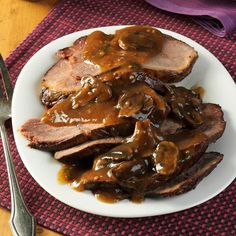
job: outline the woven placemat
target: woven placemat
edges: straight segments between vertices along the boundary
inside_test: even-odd
[[[25,168],[20,158],[15,146],[12,133],[11,125],[9,123],[8,128],[9,136],[17,174],[21,188],[27,204],[36,218],[38,223],[43,226],[66,235],[155,235],[236,235],[236,200],[235,196],[236,184],[235,180],[229,187],[216,197],[209,201],[194,208],[177,213],[166,215],[153,217],[133,219],[118,219],[98,216],[82,212],[65,205],[57,200],[42,189],[33,179]],[[37,27],[16,49],[7,59],[7,65],[15,82],[20,71],[29,58],[42,47],[51,41],[66,34],[85,29],[101,26],[135,24],[146,24],[174,31],[193,39],[202,45],[214,54],[224,65],[235,80],[236,76],[236,34],[228,38],[219,38],[213,35],[186,17],[168,13],[157,9],[142,0],[108,0],[104,1],[94,0],[62,0]],[[2,207],[10,208],[10,195],[2,145],[0,143],[0,203]]]

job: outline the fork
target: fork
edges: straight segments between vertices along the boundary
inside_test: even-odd
[[[15,172],[14,167],[12,156],[10,150],[9,144],[5,127],[5,121],[11,118],[11,103],[13,91],[9,74],[1,54],[0,55],[0,70],[2,74],[2,80],[3,84],[0,83],[0,130],[3,146],[5,156],[8,175],[11,195],[11,215],[9,223],[10,223],[11,229],[14,236],[32,236],[36,235],[36,222],[33,216],[29,211],[26,206],[23,199],[19,186]],[[4,91],[3,87],[5,87],[5,92],[6,96],[4,96]]]

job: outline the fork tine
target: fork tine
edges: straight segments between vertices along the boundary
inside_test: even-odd
[[[4,97],[3,90],[2,89],[2,85],[0,83],[0,99]]]
[[[6,66],[3,59],[1,53],[0,55],[0,67],[2,74],[3,79],[6,92],[8,99],[11,99],[13,93],[13,89],[11,83],[11,79]]]

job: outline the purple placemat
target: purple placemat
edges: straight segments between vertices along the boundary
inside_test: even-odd
[[[236,0],[196,0],[192,1],[180,0],[145,0],[154,6],[159,8],[170,12],[188,15],[193,16],[192,19],[214,34],[218,36],[223,37],[231,34],[236,31]]]
[[[60,202],[43,190],[33,179],[25,168],[16,149],[13,138],[11,126],[9,124],[8,128],[11,146],[17,173],[21,188],[27,204],[36,218],[38,223],[43,226],[66,235],[143,235],[236,235],[236,200],[235,196],[236,184],[235,180],[229,187],[216,197],[205,203],[191,209],[180,212],[162,216],[133,219],[118,219],[93,215],[72,208]],[[171,30],[187,36],[201,44],[214,54],[225,66],[231,74],[234,79],[236,78],[236,70],[235,66],[236,52],[235,34],[229,38],[218,38],[183,16],[166,13],[161,11],[141,0],[109,0],[105,1],[93,0],[62,0],[36,28],[16,49],[7,59],[7,65],[15,82],[20,71],[24,65],[34,53],[38,51],[42,46],[63,35],[88,28],[102,26],[128,24],[146,24]],[[9,209],[10,207],[10,196],[7,175],[3,153],[2,145],[0,143],[0,205]]]

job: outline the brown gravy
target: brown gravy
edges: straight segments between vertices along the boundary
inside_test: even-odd
[[[200,86],[195,85],[191,87],[191,91],[192,90],[200,96],[200,98],[204,98],[203,97],[205,93],[205,89],[201,86]]]
[[[117,188],[118,189],[114,188],[110,188],[112,189],[108,189],[105,191],[103,190],[99,190],[93,191],[94,196],[100,201],[107,203],[115,203],[123,199],[124,199],[124,195],[121,190]]]
[[[41,121],[53,126],[70,126],[89,123],[108,125],[116,125],[125,122],[127,118],[135,118],[144,119],[149,118],[154,126],[157,120],[151,118],[154,112],[159,116],[161,116],[167,112],[166,104],[162,97],[159,95],[146,84],[139,82],[132,82],[129,80],[125,80],[111,81],[107,83],[102,82],[93,77],[89,79],[94,83],[88,86],[87,85],[83,86],[80,92],[55,105],[44,114]]]
[[[79,178],[84,171],[84,168],[83,170],[77,167],[69,165],[63,164],[57,175],[57,179],[60,184],[72,183],[75,179]]]
[[[84,188],[80,181],[81,176],[87,171],[88,171],[87,174],[90,174],[88,170],[87,168],[81,168],[73,166],[63,164],[61,168],[58,173],[57,178],[59,184],[70,184],[73,189],[80,192],[85,190],[84,189]],[[94,190],[93,192],[94,196],[99,200],[106,203],[115,203],[125,198],[125,197],[122,191],[118,188],[111,188],[109,189]]]
[[[83,54],[85,60],[88,60],[97,65],[99,65],[102,71],[105,71],[118,66],[132,62],[132,63],[141,64],[145,62],[150,58],[154,56],[161,51],[162,46],[164,41],[164,37],[162,33],[157,29],[146,26],[132,26],[119,30],[118,29],[114,35],[108,35],[100,31],[96,31],[91,34],[87,37],[86,42],[85,48]]]
[[[136,69],[139,64],[144,62],[161,51],[164,38],[161,32],[154,28],[146,26],[133,26],[119,30],[113,35],[107,35],[99,31],[94,32],[87,37],[83,55],[85,60],[88,60],[95,64],[99,65],[103,71],[111,71],[109,73],[95,77],[87,76],[81,79],[82,89],[76,94],[57,104],[47,111],[42,118],[42,121],[53,126],[67,126],[90,123],[100,123],[106,125],[114,125],[124,122],[127,115],[122,116],[120,111],[119,102],[120,96],[133,95],[136,93],[136,97],[143,97],[138,109],[134,114],[130,114],[129,117],[133,115],[142,116],[147,119],[154,106],[158,106],[161,111],[164,109],[163,102],[157,94],[146,85],[135,83],[127,76],[121,81],[120,75],[124,73],[126,74]],[[142,110],[143,103],[148,103],[149,107],[146,111]],[[113,73],[113,68],[120,68]],[[126,101],[127,105],[130,101]],[[106,83],[107,80],[111,80]]]
[[[72,109],[72,103],[70,99],[68,99],[63,102],[56,104],[53,108],[49,109],[42,118],[43,122],[47,123],[54,126],[71,126],[79,124],[94,123],[94,124],[98,123],[102,123],[108,125],[110,125],[122,123],[123,119],[118,117],[118,111],[115,106],[117,101],[113,99],[105,102],[97,103],[93,102],[86,105],[77,109]],[[101,112],[105,110],[107,112]]]
[[[151,169],[151,164],[148,157],[152,154],[159,139],[155,136],[155,132],[151,127],[149,120],[145,120],[136,122],[136,128],[133,136],[128,139],[126,143],[112,149],[108,152],[95,158],[93,162],[93,167],[89,168],[82,163],[79,166],[63,165],[58,174],[58,181],[63,184],[68,183],[77,191],[83,191],[86,187],[87,182],[95,180],[104,183],[111,183],[115,181],[122,182],[129,181],[130,176],[134,176],[137,181],[132,184],[128,183],[132,188],[136,189],[132,194],[131,201],[138,203],[143,200],[143,191],[145,187],[145,182],[149,182],[149,174],[153,172]],[[116,187],[112,188],[108,188],[104,185],[102,188],[93,190],[95,197],[99,200],[108,203],[114,203],[127,197],[127,193],[123,192],[120,188]],[[123,161],[127,161],[127,165],[119,166]],[[146,174],[147,178],[144,177]]]

